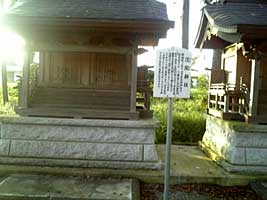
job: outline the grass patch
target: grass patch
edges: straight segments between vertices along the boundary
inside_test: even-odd
[[[14,108],[18,103],[18,90],[16,86],[16,84],[8,84],[8,88],[9,102],[4,105],[3,104],[2,89],[1,87],[0,94],[0,115],[16,115],[15,110],[14,112]]]
[[[173,116],[172,139],[173,143],[195,143],[202,139],[202,137],[205,131],[206,121],[205,115],[206,109],[206,98],[207,90],[204,88],[195,88],[191,90],[191,99],[173,99]],[[156,131],[156,143],[166,143],[167,118],[167,99],[162,99],[154,98],[152,101],[152,108],[154,112],[155,117],[160,121],[160,127]]]

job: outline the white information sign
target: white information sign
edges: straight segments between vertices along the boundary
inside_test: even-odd
[[[157,50],[156,64],[154,76],[154,97],[159,97],[180,98],[190,98],[191,75],[192,55],[189,51],[185,49],[177,48],[172,47],[167,49]]]

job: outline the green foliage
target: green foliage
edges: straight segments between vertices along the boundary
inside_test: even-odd
[[[18,100],[18,91],[17,87],[13,84],[9,84],[8,87],[9,103],[8,103],[4,105],[3,104],[2,91],[0,91],[0,115],[15,115],[14,108],[17,104]]]
[[[203,75],[202,75],[198,77],[197,82],[197,87],[200,89],[206,89],[207,91],[209,83],[207,76]]]
[[[188,99],[179,99],[173,100],[173,116],[172,139],[173,143],[195,143],[202,139],[202,137],[205,131],[206,119],[205,120],[206,102],[206,90],[202,88],[191,89],[191,98],[187,100]],[[152,108],[154,111],[155,116],[160,122],[160,127],[156,131],[156,143],[165,143],[166,138],[167,122],[167,99],[158,99],[154,98],[152,102]]]

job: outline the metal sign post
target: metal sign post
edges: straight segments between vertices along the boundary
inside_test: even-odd
[[[187,49],[173,48],[158,50],[157,53],[156,64],[154,76],[154,97],[159,97],[168,98],[167,128],[166,147],[165,167],[164,190],[164,200],[168,200],[170,171],[171,155],[172,131],[172,98],[190,98],[190,94],[191,76],[190,72],[192,61],[192,55]]]
[[[164,185],[164,200],[167,200],[168,198],[169,185],[170,169],[170,164],[171,158],[170,160],[171,151],[172,133],[172,98],[168,98],[168,105],[167,122],[167,129],[166,144],[165,161],[165,168]]]

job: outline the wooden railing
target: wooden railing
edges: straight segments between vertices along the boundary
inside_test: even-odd
[[[245,84],[243,84],[239,87],[238,87],[234,84],[226,84],[220,83],[222,84],[211,84],[208,94],[208,107],[209,109],[213,109],[226,113],[234,113],[247,114],[249,110],[249,91]]]
[[[144,104],[144,108],[149,111],[150,109],[151,101],[150,99],[152,95],[152,92],[151,81],[145,80],[138,80],[137,83],[137,92],[140,93],[141,96],[137,98],[137,102],[142,103]]]

